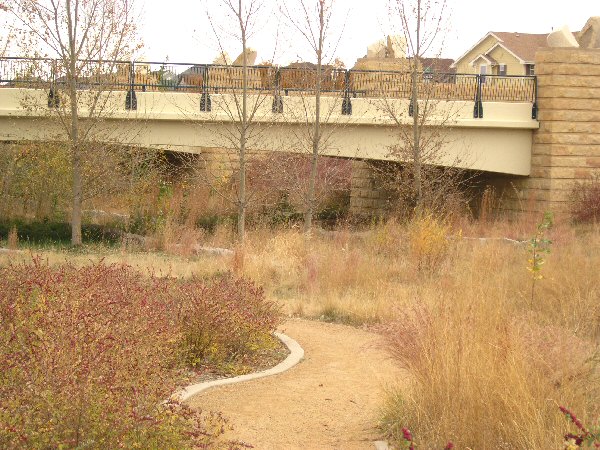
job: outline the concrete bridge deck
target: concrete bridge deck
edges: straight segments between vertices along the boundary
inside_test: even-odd
[[[514,80],[489,77],[482,79],[472,75],[464,79],[454,74],[452,79],[434,80],[422,79],[420,108],[430,108],[425,130],[444,128],[441,141],[443,149],[435,163],[483,171],[517,175],[530,175],[532,134],[540,125],[532,116],[532,107],[536,99],[531,93],[515,95],[510,93],[523,91],[523,77]],[[178,78],[181,89],[169,88],[143,80],[133,72],[128,80],[107,82],[98,98],[102,109],[90,132],[94,140],[177,151],[199,153],[204,148],[230,148],[231,131],[237,126],[238,77],[221,77],[218,89],[201,81],[195,86]],[[405,73],[344,71],[344,84],[332,84],[322,98],[322,120],[327,142],[323,155],[360,159],[391,160],[398,159],[389,150],[399,142],[399,128],[411,125]],[[275,89],[263,89],[264,78],[253,85],[248,101],[254,117],[248,149],[282,151],[303,151],[314,115],[314,98],[309,90],[283,87],[281,75]],[[62,99],[68,98],[54,77],[54,83],[37,78],[27,81],[12,74],[0,74],[0,141],[47,140],[66,140],[66,132],[59,119],[67,114],[63,104],[49,106],[49,90]],[[82,124],[91,123],[89,103],[97,91],[97,85],[88,84],[89,96],[83,88],[79,97]],[[474,118],[474,106],[479,98],[482,117]],[[282,107],[275,112],[274,100],[279,95]],[[196,66],[205,68],[204,75],[215,69],[211,66]],[[210,98],[210,112],[206,106],[206,93]],[[241,68],[218,69],[235,72]],[[350,112],[344,103],[351,102]]]

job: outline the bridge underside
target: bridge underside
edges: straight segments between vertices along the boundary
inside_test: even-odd
[[[212,95],[213,112],[200,112],[198,95],[154,92],[138,93],[138,108],[134,111],[125,111],[121,92],[107,93],[102,120],[85,120],[85,105],[81,105],[83,129],[93,123],[90,134],[97,141],[180,152],[201,153],[203,148],[233,148],[232,139],[236,134],[235,109],[236,96],[226,94]],[[516,175],[530,175],[532,132],[539,124],[531,118],[531,103],[483,103],[484,118],[473,119],[473,102],[459,101],[437,101],[423,132],[424,137],[432,141],[430,163],[488,172]],[[326,122],[322,127],[324,136],[323,155],[366,160],[402,160],[402,156],[391,150],[407,143],[401,136],[411,135],[408,99],[352,98],[353,115],[342,115],[341,98],[324,97],[322,109]],[[308,152],[312,128],[312,98],[299,96],[284,97],[284,113],[272,113],[270,96],[250,96],[250,105],[256,105],[255,118],[247,145],[250,150],[294,152]],[[0,141],[67,141],[66,127],[60,121],[68,121],[68,116],[47,107],[47,95],[43,90],[0,88]]]

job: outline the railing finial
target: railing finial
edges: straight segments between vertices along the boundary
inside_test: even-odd
[[[202,92],[200,100],[200,112],[210,112],[212,109],[211,99],[208,90],[208,78],[209,74],[208,65],[204,65],[203,67],[202,88]]]
[[[275,70],[274,81],[274,95],[272,107],[272,113],[283,113],[283,99],[281,95],[281,72],[278,66]]]

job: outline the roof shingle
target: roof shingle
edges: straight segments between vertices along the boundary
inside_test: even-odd
[[[501,44],[508,49],[525,62],[533,62],[537,50],[542,47],[547,47],[547,38],[548,34],[532,34],[516,32],[493,32],[491,33],[501,40]]]

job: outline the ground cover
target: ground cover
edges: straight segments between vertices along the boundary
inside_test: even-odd
[[[286,314],[370,327],[386,337],[390,350],[405,371],[398,388],[391,391],[384,408],[381,433],[399,445],[405,443],[403,428],[410,429],[416,444],[422,448],[443,448],[449,439],[459,448],[560,448],[564,435],[576,431],[558,407],[566,406],[591,427],[600,415],[600,379],[598,375],[598,342],[600,338],[600,309],[598,279],[600,232],[595,226],[574,226],[559,220],[545,233],[552,242],[549,254],[544,254],[540,271],[532,271],[532,243],[542,216],[516,222],[498,221],[441,221],[426,215],[406,225],[390,221],[357,230],[344,226],[332,231],[315,231],[309,239],[294,228],[258,228],[250,231],[244,249],[236,248],[230,227],[218,226],[214,234],[202,236],[201,245],[232,248],[233,254],[198,254],[176,245],[159,252],[149,252],[126,245],[91,251],[43,252],[52,265],[66,259],[79,266],[100,259],[108,262],[124,261],[142,271],[152,268],[157,273],[211,279],[232,271],[250,278],[263,287],[267,298],[278,303]],[[0,265],[11,259],[30,260],[31,254],[24,252],[17,255],[0,254]]]

